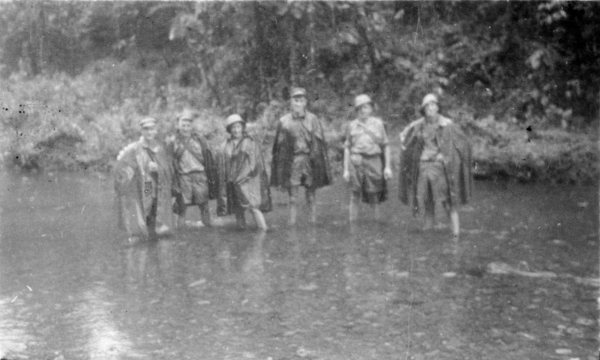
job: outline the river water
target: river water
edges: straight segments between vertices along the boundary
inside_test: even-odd
[[[346,190],[340,183],[320,192],[318,224],[310,226],[302,216],[296,229],[286,227],[285,197],[275,192],[275,211],[266,215],[272,229],[266,234],[236,231],[231,225],[182,231],[172,238],[127,245],[125,234],[116,228],[111,179],[95,176],[55,174],[32,177],[5,174],[1,176],[0,291],[0,357],[4,359],[508,359],[596,359],[598,354],[598,197],[596,188],[518,185],[477,182],[473,202],[461,211],[463,234],[456,242],[449,235],[449,228],[422,233],[408,210],[395,199],[396,189],[391,189],[392,199],[384,204],[380,221],[364,208],[363,218],[351,227],[347,225]]]

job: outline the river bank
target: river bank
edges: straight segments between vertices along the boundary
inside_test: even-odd
[[[250,132],[262,142],[268,162],[277,120],[287,109],[286,101],[276,100],[259,104],[253,117],[247,104],[223,109],[209,106],[201,89],[170,85],[158,94],[148,72],[122,65],[113,69],[110,63],[99,62],[96,67],[73,78],[62,74],[34,79],[11,78],[0,91],[3,105],[1,116],[0,156],[4,166],[18,170],[39,172],[56,170],[109,172],[120,149],[140,136],[137,121],[143,116],[150,115],[159,119],[159,136],[165,137],[174,131],[177,114],[185,108],[198,109],[196,127],[214,145],[220,144],[226,136],[223,124],[225,117],[233,112],[239,112],[248,120]],[[456,106],[447,106],[444,113],[459,123],[473,143],[474,174],[479,178],[548,183],[595,184],[598,180],[598,135],[597,122],[565,129],[546,119],[527,122],[507,115],[499,119],[491,115],[475,115],[477,110],[482,114],[493,113],[493,108],[485,112],[467,107],[465,103],[457,100]],[[353,115],[344,100],[323,89],[316,89],[322,98],[310,102],[310,109],[322,118],[325,124],[327,138],[331,148],[330,157],[336,171],[341,167],[344,126]],[[398,159],[398,133],[417,115],[406,117],[397,114],[392,103],[381,103],[377,111],[387,123],[395,160]],[[405,104],[407,109],[415,105]]]
[[[598,164],[597,137],[589,134],[568,132],[558,129],[551,129],[532,132],[516,125],[511,126],[488,119],[481,121],[462,121],[458,121],[470,138],[473,146],[473,173],[476,178],[509,181],[585,185],[595,184],[598,180],[599,168]],[[102,137],[96,132],[89,138],[83,134],[71,133],[64,131],[39,142],[35,146],[24,149],[5,151],[3,160],[5,166],[14,170],[39,172],[64,170],[78,172],[82,171],[111,172],[120,144],[125,145],[126,141],[120,136]],[[330,153],[334,174],[340,175],[343,152],[343,124],[332,123],[326,134],[330,147]],[[250,132],[262,142],[266,159],[270,163],[270,151],[274,134],[273,126],[257,122],[250,124]],[[215,116],[207,120],[200,120],[196,127],[209,138],[209,142],[216,146],[224,140],[226,134],[214,124],[219,122]],[[395,165],[398,161],[400,149],[397,131],[390,131],[391,147]],[[99,142],[114,144],[112,149],[96,152]]]

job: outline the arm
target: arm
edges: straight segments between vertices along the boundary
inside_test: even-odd
[[[344,150],[343,163],[343,177],[345,181],[350,181],[349,166],[351,152],[350,149],[351,145],[351,141],[349,127],[349,123],[346,127],[345,132]]]
[[[404,150],[406,146],[406,140],[408,136],[412,129],[423,121],[423,119],[422,118],[412,122],[400,133],[401,149]]]
[[[380,127],[382,141],[381,146],[384,158],[384,179],[389,181],[392,177],[391,162],[391,152],[389,142],[385,125],[382,120]]]

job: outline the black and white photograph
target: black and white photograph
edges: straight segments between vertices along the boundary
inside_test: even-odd
[[[245,360],[598,360],[600,355],[600,260],[599,216],[600,140],[600,2],[552,0],[526,1],[332,1],[292,0],[232,1],[116,1],[0,0],[0,360]]]

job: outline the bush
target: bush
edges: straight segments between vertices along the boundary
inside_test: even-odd
[[[165,69],[139,70],[134,63],[103,60],[88,67],[82,74],[73,78],[63,74],[36,77],[31,79],[15,76],[8,79],[0,90],[2,101],[1,124],[4,130],[0,140],[0,152],[6,164],[28,169],[109,170],[120,149],[126,144],[139,138],[138,120],[143,116],[155,116],[159,121],[159,135],[164,137],[174,131],[177,115],[185,108],[197,109],[198,120],[195,124],[213,145],[220,145],[225,139],[224,119],[235,110],[224,111],[207,106],[207,97],[200,89],[175,85],[176,81],[165,82]],[[598,161],[596,131],[584,134],[557,128],[531,129],[510,121],[497,121],[491,116],[475,120],[474,109],[460,105],[458,99],[447,98],[447,113],[461,124],[473,142],[476,175],[480,177],[507,177],[527,181],[545,181],[567,183],[592,183],[598,180]],[[334,173],[340,172],[343,149],[342,144],[345,123],[354,115],[346,100],[330,94],[310,104],[312,110],[324,119]],[[273,100],[268,104],[259,104],[256,118],[248,118],[248,132],[263,144],[266,162],[270,163],[270,148],[278,119],[288,109],[285,102]],[[393,134],[401,130],[401,123],[383,113],[384,119],[392,126],[389,130],[390,139],[397,139]],[[394,106],[385,103],[380,105],[380,113]],[[244,117],[251,112],[237,109]],[[327,91],[315,89],[315,93],[323,95]]]
[[[561,129],[536,130],[529,127],[522,127],[512,124],[495,121],[492,116],[479,121],[469,120],[464,121],[463,125],[472,137],[475,167],[475,175],[486,178],[493,177],[504,177],[513,178],[526,182],[534,181],[560,183],[581,184],[592,184],[598,181],[599,174],[597,140],[594,135],[568,132]]]

